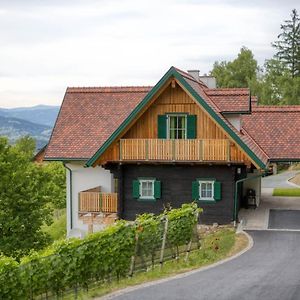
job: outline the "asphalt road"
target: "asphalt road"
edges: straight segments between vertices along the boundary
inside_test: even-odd
[[[203,299],[208,300],[249,300],[260,299],[267,300],[300,300],[300,232],[282,231],[250,231],[249,234],[253,237],[254,245],[250,250],[237,258],[213,268],[204,271],[200,271],[179,279],[175,279],[162,283],[151,286],[138,289],[118,296],[112,299],[133,300],[163,300],[168,299],[177,300],[199,300]]]
[[[262,178],[262,188],[291,188],[295,187],[287,182],[287,180],[299,173],[299,169],[298,171],[288,171],[275,175],[269,176]]]

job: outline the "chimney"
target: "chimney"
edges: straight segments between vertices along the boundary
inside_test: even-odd
[[[216,78],[212,76],[206,75],[202,75],[204,76],[199,76],[199,80],[203,82],[208,88],[212,89],[216,88]]]
[[[188,74],[192,76],[195,80],[199,81],[199,76],[200,70],[188,70],[188,72],[187,70]]]
[[[216,88],[216,78],[212,76],[207,75],[205,74],[200,76],[200,71],[198,70],[187,70],[188,74],[192,76],[195,80],[200,81],[202,81],[207,87],[213,89],[211,88]]]

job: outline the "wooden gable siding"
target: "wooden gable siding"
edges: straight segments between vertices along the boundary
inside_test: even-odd
[[[229,139],[224,132],[210,116],[177,84],[172,89],[172,82],[165,89],[157,98],[153,104],[140,116],[124,135],[119,138],[126,139],[157,139],[158,136],[157,131],[158,130],[157,123],[158,115],[162,115],[168,113],[187,113],[197,116],[197,139]],[[113,143],[103,154],[97,161],[96,164],[102,164],[108,161],[119,161],[120,151],[119,149],[120,145],[118,140]],[[236,162],[245,162],[245,164],[250,164],[250,161],[246,155],[232,142],[230,144],[230,160]]]
[[[193,115],[197,115],[197,139],[226,139],[225,135],[215,122],[211,120],[209,116],[184,92],[177,84],[173,89],[170,84],[158,98],[152,106],[146,111],[129,131],[125,134],[123,138],[158,138],[157,129],[157,123],[158,115],[162,115],[168,113],[188,113]]]

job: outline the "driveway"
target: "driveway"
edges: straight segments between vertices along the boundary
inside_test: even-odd
[[[275,175],[269,176],[262,178],[262,187],[263,189],[268,188],[266,189],[273,188],[291,188],[295,187],[294,184],[288,182],[288,178],[289,179],[293,177],[298,173],[299,173],[299,169],[298,171],[288,171]]]
[[[296,300],[300,299],[300,261],[299,257],[300,241],[300,231],[250,231],[249,234],[253,237],[254,245],[250,250],[237,258],[213,268],[206,270],[194,273],[185,277],[138,289],[125,294],[120,295],[111,299],[128,300],[165,300],[169,299],[188,300],[199,300],[203,299],[208,300],[249,300],[259,299],[270,300]]]
[[[296,185],[288,182],[288,178],[289,179],[299,173],[299,169],[298,171],[287,171],[277,175],[274,175],[262,178],[262,192],[259,206],[255,209],[241,209],[239,212],[239,219],[242,224],[242,228],[245,230],[263,230],[268,229],[269,221],[270,210],[300,210],[300,197],[277,197],[272,196],[273,189],[277,187],[294,188],[296,187]]]

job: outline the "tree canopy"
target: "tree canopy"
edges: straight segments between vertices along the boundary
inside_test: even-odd
[[[228,62],[227,61],[215,62],[211,74],[216,77],[217,83],[219,87],[248,87],[252,81],[256,79],[258,69],[258,65],[251,50],[247,49],[246,47],[242,47],[239,54],[237,58],[232,61]]]
[[[27,253],[32,249],[38,249],[42,248],[50,242],[49,236],[42,231],[42,225],[52,223],[52,209],[56,206],[55,202],[62,193],[57,191],[63,188],[62,177],[58,176],[60,179],[52,177],[56,172],[52,167],[40,165],[32,162],[33,152],[35,145],[34,141],[30,138],[26,137],[21,139],[14,145],[9,145],[6,138],[0,136],[0,171],[1,175],[0,188],[0,252],[8,256],[19,257]]]
[[[300,76],[300,20],[296,9],[293,9],[291,15],[291,20],[285,20],[281,27],[281,32],[278,36],[278,40],[272,43],[273,47],[278,51],[275,56],[289,71],[292,77]]]
[[[237,57],[231,61],[227,61],[215,62],[211,74],[216,77],[218,87],[246,87],[250,88],[252,94],[258,95],[259,103],[269,105],[286,104],[291,105],[300,104],[300,21],[296,10],[294,9],[291,15],[291,20],[286,20],[281,27],[282,32],[278,36],[278,40],[271,44],[277,50],[276,54],[271,58],[266,60],[262,68],[259,66],[251,50],[244,47],[242,47]]]

